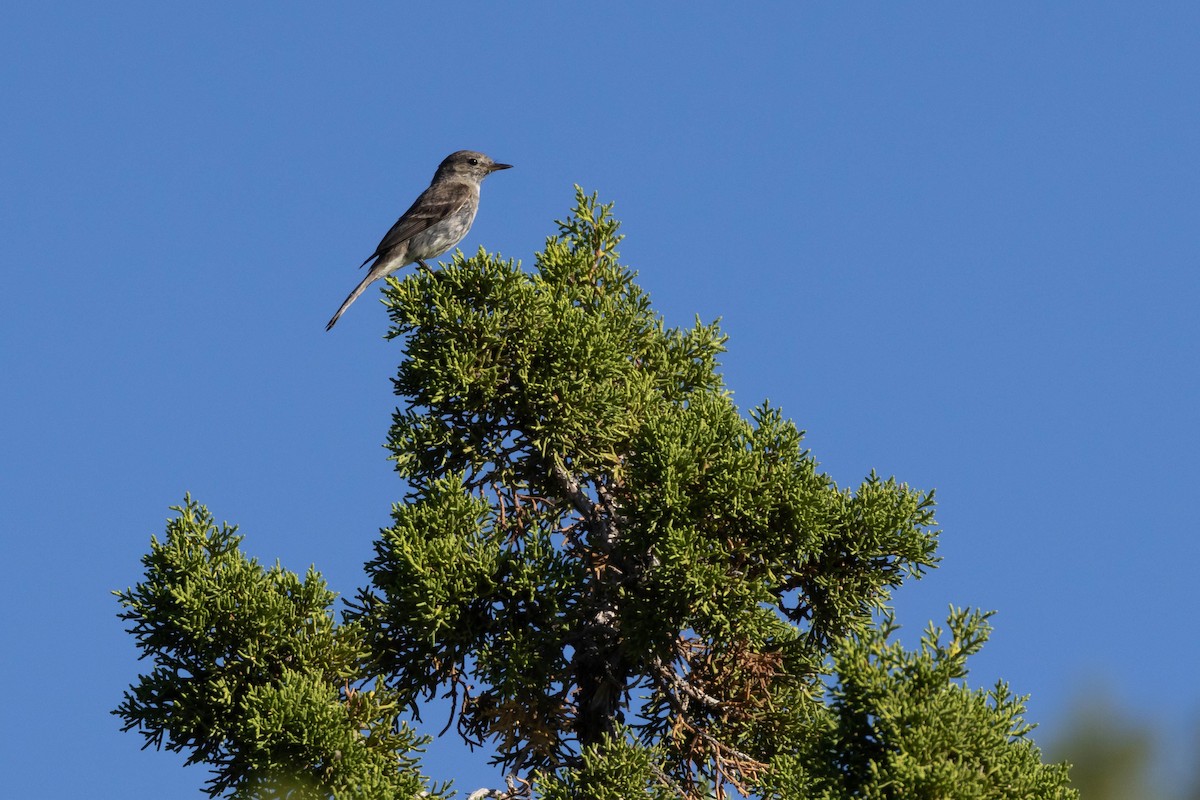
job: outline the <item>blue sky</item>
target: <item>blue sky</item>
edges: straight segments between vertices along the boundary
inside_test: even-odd
[[[774,4],[733,12],[718,4],[608,4],[602,12],[564,4],[422,4],[422,10],[386,4],[9,4],[0,14],[0,215],[6,288],[0,326],[5,474],[0,484],[0,533],[11,608],[3,620],[6,784],[14,796],[195,797],[206,773],[147,751],[108,714],[140,669],[110,593],[140,579],[139,557],[186,491],[243,530],[249,553],[300,571],[314,563],[337,591],[352,594],[376,533],[403,492],[383,452],[399,345],[382,341],[387,319],[372,287],[329,334],[323,324],[360,276],[355,269],[449,151],[471,147],[517,167],[489,178],[467,251],[483,246],[528,263],[569,207],[575,182],[613,201],[627,237],[621,252],[670,324],[720,317],[731,339],[723,370],[743,409],[768,398],[806,429],[815,456],[838,483],[855,486],[870,469],[939,493],[943,566],[894,598],[908,636],[955,604],[997,609],[996,632],[970,677],[979,686],[1005,677],[1029,702],[1039,741],[1052,739],[1081,690],[1101,680],[1126,707],[1184,733],[1200,715],[1194,592],[1200,330],[1200,7],[1192,3],[943,4]],[[473,790],[491,775],[451,742],[437,742],[426,762],[428,772]]]

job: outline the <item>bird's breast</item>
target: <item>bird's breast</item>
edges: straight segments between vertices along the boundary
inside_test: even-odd
[[[464,238],[471,227],[477,211],[477,203],[467,203],[459,210],[412,237],[407,254],[410,262],[438,257],[455,246]]]

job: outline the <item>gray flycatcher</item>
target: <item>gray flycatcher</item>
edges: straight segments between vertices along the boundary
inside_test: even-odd
[[[464,150],[450,154],[441,162],[429,186],[387,232],[372,255],[359,268],[373,261],[367,275],[348,296],[325,327],[330,331],[340,317],[371,283],[409,264],[416,263],[428,270],[425,259],[436,258],[457,245],[468,234],[478,209],[481,183],[488,174],[513,166],[496,162],[482,153]]]

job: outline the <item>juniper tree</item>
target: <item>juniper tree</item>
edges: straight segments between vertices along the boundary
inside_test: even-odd
[[[766,402],[743,416],[720,379],[717,362],[726,340],[716,324],[668,328],[617,256],[618,226],[607,206],[577,190],[576,207],[537,256],[533,271],[486,252],[388,283],[389,335],[404,348],[394,387],[400,400],[387,443],[406,490],[366,567],[367,582],[337,621],[318,575],[300,579],[247,562],[201,507],[186,505],[148,557],[146,581],[121,595],[132,630],[157,668],[131,689],[118,713],[150,743],[186,751],[215,770],[209,793],[249,796],[279,787],[316,797],[404,797],[445,792],[418,776],[414,752],[424,744],[399,713],[437,695],[451,698],[457,734],[492,751],[512,780],[491,796],[559,798],[852,797],[1070,798],[1064,766],[1043,764],[1022,720],[1023,702],[1002,684],[987,692],[967,688],[965,661],[988,637],[987,615],[955,610],[945,633],[931,627],[915,653],[894,644],[887,603],[893,589],[937,563],[933,494],[872,474],[853,490],[838,487],[818,467],[794,424]]]

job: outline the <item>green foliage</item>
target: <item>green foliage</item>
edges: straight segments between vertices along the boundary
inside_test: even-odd
[[[1180,742],[1177,732],[1158,727],[1114,704],[1110,689],[1102,684],[1091,683],[1076,687],[1067,715],[1066,723],[1057,740],[1048,746],[1050,752],[1071,762],[1071,783],[1087,800],[1200,800],[1200,758],[1191,759],[1190,775],[1173,774],[1161,766],[1172,758],[1164,749],[1190,744],[1192,753],[1200,757],[1200,736],[1189,743]],[[1192,730],[1200,735],[1200,725],[1193,723]]]
[[[217,768],[212,793],[254,791],[276,773],[326,795],[411,796],[421,784],[410,753],[420,743],[396,717],[401,707],[439,694],[452,698],[457,731],[467,742],[489,745],[513,782],[506,798],[726,797],[730,790],[759,797],[1070,797],[1061,767],[1043,767],[1020,722],[1021,703],[1001,687],[986,695],[964,688],[965,660],[986,638],[985,617],[959,613],[945,646],[933,634],[916,654],[888,642],[891,624],[873,625],[895,587],[937,564],[933,495],[872,473],[851,490],[821,474],[796,425],[766,403],[743,416],[722,384],[717,367],[725,338],[715,323],[669,328],[618,258],[619,228],[608,207],[577,190],[575,211],[547,242],[531,273],[486,251],[388,283],[390,332],[405,348],[394,384],[400,398],[387,443],[407,490],[366,567],[368,579],[338,626],[328,614],[332,597],[312,572],[305,581],[250,563],[191,505],[147,559],[147,582],[122,596],[142,648],[160,665],[119,709],[129,726]],[[384,792],[376,781],[388,775],[400,783]]]
[[[952,609],[948,619],[950,638],[944,641],[942,629],[929,625],[915,653],[888,639],[898,629],[889,613],[880,625],[846,640],[835,650],[833,671],[837,677],[822,736],[809,740],[805,749],[781,755],[775,761],[769,783],[773,796],[821,798],[957,798],[976,800],[1069,799],[1078,795],[1067,787],[1066,765],[1044,765],[1023,718],[1025,698],[1012,695],[1003,681],[990,691],[970,690],[962,681],[967,674],[966,659],[980,649],[990,633],[987,613]]]
[[[581,797],[590,800],[628,800],[632,798],[645,798],[649,800],[672,800],[680,796],[681,787],[672,786],[657,766],[663,754],[656,748],[636,746],[625,736],[606,736],[595,745],[584,748],[578,767],[557,774],[539,775],[535,781],[540,800],[576,800]]]
[[[155,668],[128,691],[116,712],[124,721],[124,730],[139,729],[148,745],[189,753],[187,763],[209,763],[214,773],[206,788],[210,797],[373,798],[416,795],[424,787],[411,752],[426,742],[397,720],[402,709],[397,693],[380,686],[367,691],[351,689],[348,683],[359,680],[368,650],[358,625],[336,625],[329,610],[336,596],[312,569],[303,579],[277,565],[267,570],[238,551],[241,538],[231,526],[216,526],[209,511],[188,498],[168,523],[165,541],[152,540],[150,552],[143,558],[145,581],[117,595],[125,609],[120,615]]]

